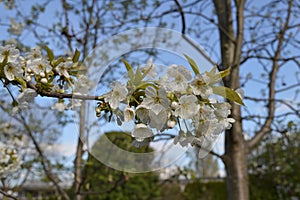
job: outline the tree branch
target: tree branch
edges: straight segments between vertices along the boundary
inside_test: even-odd
[[[18,198],[14,196],[9,194],[1,189],[0,188],[0,193],[6,197],[10,198],[14,200],[18,200]]]
[[[266,119],[264,124],[259,131],[257,131],[254,137],[248,141],[248,145],[250,149],[255,147],[260,141],[263,137],[263,136],[271,131],[271,125],[273,121],[275,110],[275,100],[274,102],[276,92],[275,89],[275,85],[277,74],[277,73],[279,69],[278,59],[280,58],[282,48],[284,41],[284,36],[289,26],[291,11],[293,3],[293,0],[289,1],[289,2],[285,24],[282,30],[279,32],[278,37],[278,42],[276,51],[274,57],[273,63],[272,70],[269,75],[270,79],[269,86],[269,100],[267,108],[268,108],[268,118]]]
[[[68,195],[59,185],[57,178],[52,174],[51,170],[50,166],[48,162],[45,158],[44,154],[42,150],[34,136],[29,126],[26,121],[25,117],[21,114],[20,113],[20,118],[14,116],[14,120],[15,119],[23,125],[29,136],[32,140],[35,147],[40,157],[42,166],[47,176],[54,185],[58,191],[64,198],[64,199],[68,200],[70,199]],[[5,109],[1,104],[0,107],[4,112],[5,110]]]
[[[179,2],[177,1],[179,0],[174,0],[174,1],[178,8],[179,13],[180,13],[182,24],[182,28],[181,33],[184,34],[185,34],[185,28],[186,30],[185,26],[186,28],[185,20],[185,16],[182,8]]]
[[[55,92],[47,92],[49,91],[40,90],[31,82],[27,82],[27,87],[32,89],[34,90],[41,96],[51,97],[61,99],[71,99],[88,100],[104,100],[104,97],[102,96],[90,96],[86,95],[72,94],[67,94]]]

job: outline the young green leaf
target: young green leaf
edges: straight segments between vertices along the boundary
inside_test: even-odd
[[[143,75],[140,68],[138,67],[136,71],[136,74],[135,75],[133,84],[135,85],[139,85],[142,81],[143,77]]]
[[[142,80],[146,77],[153,68],[154,66],[152,63],[151,66],[143,71]]]
[[[134,81],[134,74],[133,70],[131,66],[126,60],[122,59],[121,60],[124,64],[128,73],[129,77],[132,82]]]
[[[60,63],[65,61],[63,57],[59,57],[53,64],[54,68],[55,67],[60,64]]]
[[[230,100],[231,101],[233,101],[241,105],[245,105],[242,100],[240,96],[239,97],[238,93],[231,89],[223,86],[212,86],[213,92],[214,94],[219,95]]]
[[[54,58],[54,54],[52,50],[47,46],[45,46],[45,50],[47,51],[48,57],[50,62],[54,60],[55,56]]]
[[[192,68],[193,72],[194,70],[195,75],[200,74],[199,68],[198,67],[196,63],[192,58],[185,54],[184,55],[186,59],[187,59],[189,63]]]
[[[75,62],[73,63],[78,62],[80,55],[80,51],[79,53],[78,49],[76,49],[75,53],[72,59],[72,61]]]
[[[225,70],[221,71],[218,73],[221,78],[222,78],[230,74],[231,67],[230,69],[230,67]]]

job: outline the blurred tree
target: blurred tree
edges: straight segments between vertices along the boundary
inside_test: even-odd
[[[300,197],[300,160],[296,158],[300,155],[300,132],[294,132],[292,133],[284,134],[280,136],[267,137],[259,147],[257,151],[252,153],[249,165],[250,175],[251,189],[250,191],[254,199],[290,199]]]
[[[195,199],[202,200],[221,200],[226,199],[226,191],[225,182],[222,180],[218,181],[212,180],[206,181],[200,180],[196,180],[192,182],[187,184],[184,191],[184,195],[186,200],[191,200]]]
[[[137,174],[126,173],[121,171],[117,171],[103,164],[93,157],[90,153],[87,161],[83,170],[83,185],[82,194],[85,196],[84,199],[94,199],[139,200],[154,199],[160,195],[160,189],[156,186],[159,184],[158,175],[156,172],[151,172],[147,173]],[[149,152],[154,151],[147,146],[140,148],[136,148],[132,146],[133,139],[128,134],[121,132],[108,132],[99,138],[95,143],[92,148],[93,149],[92,154],[102,153],[100,145],[103,137],[107,137],[110,141],[119,147],[130,152],[141,153]],[[111,156],[115,156],[113,151]]]
[[[18,156],[19,164],[12,169],[0,174],[0,190],[6,192],[11,191],[15,196],[23,186],[29,182],[38,180],[46,182],[53,182],[55,190],[60,190],[60,186],[58,185],[62,180],[64,168],[62,164],[64,157],[63,155],[58,156],[55,147],[63,127],[67,122],[64,114],[56,111],[49,111],[52,103],[47,105],[45,104],[42,106],[36,102],[29,103],[27,110],[23,110],[22,112],[16,111],[12,116],[13,108],[6,92],[1,90],[2,98],[0,102],[1,119],[0,120],[0,141],[9,147],[10,147],[12,152],[15,151]],[[1,161],[6,159],[1,157]],[[48,121],[44,121],[45,117]]]
[[[192,157],[190,165],[190,168],[193,169],[194,175],[196,178],[207,177],[217,177],[220,175],[219,172],[219,165],[217,160],[213,155],[209,154],[204,158],[199,160],[197,156],[199,152],[199,148],[198,147],[194,147],[193,149],[194,151],[191,156]]]

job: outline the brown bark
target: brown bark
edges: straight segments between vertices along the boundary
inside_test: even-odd
[[[75,176],[74,184],[75,188],[75,192],[76,200],[82,200],[83,198],[83,197],[81,193],[81,188],[83,180],[82,179],[82,162],[83,148],[83,144],[82,140],[84,136],[85,130],[85,124],[86,110],[85,105],[86,107],[85,101],[82,101],[82,103],[80,109],[80,120],[79,135],[78,140],[76,153],[76,157],[74,162],[75,170],[74,172]]]
[[[237,120],[235,122],[231,130],[226,131],[225,138],[225,153],[223,160],[226,168],[227,176],[226,182],[227,188],[227,198],[231,200],[249,200],[249,195],[247,163],[248,147],[244,139],[241,117],[241,107],[235,104],[232,104],[231,116]],[[241,50],[243,38],[243,20],[244,0],[239,1],[237,0],[235,2],[237,9],[235,16],[236,16],[236,25],[237,29],[235,35],[233,28],[232,10],[231,9],[232,5],[230,0],[213,0],[218,18],[220,39],[220,48],[222,59],[222,64],[219,70],[224,70],[232,66],[232,70],[230,75],[224,79],[224,85],[233,89],[236,89],[240,87],[239,76],[239,69],[241,54]]]

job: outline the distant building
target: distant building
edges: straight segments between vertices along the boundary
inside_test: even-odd
[[[49,182],[44,182],[35,180],[33,181],[28,181],[21,187],[19,192],[18,193],[18,199],[21,200],[28,200],[26,199],[35,200],[40,200],[55,199],[59,200],[62,199],[61,195],[59,194],[57,190],[53,184]],[[62,188],[66,190],[70,188],[70,186],[68,185],[60,185]]]

